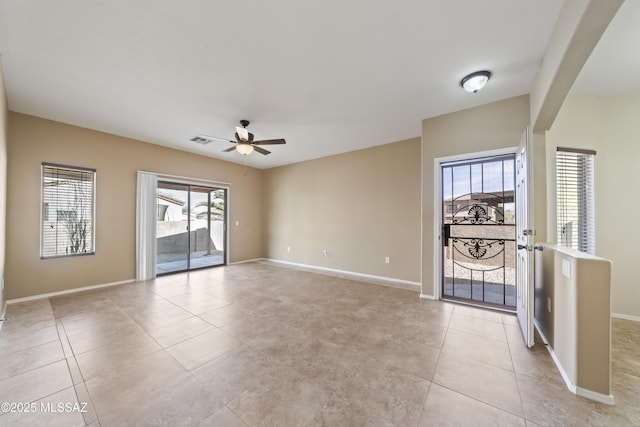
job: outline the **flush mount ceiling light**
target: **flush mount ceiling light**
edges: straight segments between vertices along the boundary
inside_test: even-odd
[[[485,86],[491,76],[491,72],[487,71],[479,71],[470,74],[466,76],[460,81],[460,85],[468,92],[476,93]]]

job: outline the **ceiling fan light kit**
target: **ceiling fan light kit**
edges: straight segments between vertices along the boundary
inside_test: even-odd
[[[235,147],[238,152],[244,156],[246,156],[250,154],[254,151],[254,147],[253,146],[249,144],[240,143]]]
[[[472,73],[466,76],[460,81],[460,85],[464,88],[465,91],[472,93],[476,93],[484,87],[489,80],[491,76],[491,72],[485,70]]]

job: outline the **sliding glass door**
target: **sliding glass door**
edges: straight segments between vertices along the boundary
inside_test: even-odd
[[[158,181],[157,253],[156,274],[162,274],[215,266],[225,264],[226,239],[226,203],[227,189],[162,181]]]
[[[225,208],[226,190],[191,186],[190,195],[191,213],[190,217],[191,229],[189,246],[190,264],[191,269],[224,264],[225,240]]]

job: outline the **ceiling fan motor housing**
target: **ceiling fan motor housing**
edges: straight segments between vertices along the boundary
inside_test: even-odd
[[[240,137],[236,131],[235,135],[236,141],[246,143],[252,143],[254,140],[254,134],[250,132],[248,132],[248,139],[245,140]]]

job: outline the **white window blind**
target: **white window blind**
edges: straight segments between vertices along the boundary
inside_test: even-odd
[[[595,255],[595,204],[594,181],[594,165],[595,151],[558,147],[556,155],[557,207],[557,244]]]
[[[95,185],[96,169],[91,169],[43,163],[42,168],[42,219],[41,258],[94,254]]]

